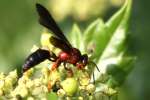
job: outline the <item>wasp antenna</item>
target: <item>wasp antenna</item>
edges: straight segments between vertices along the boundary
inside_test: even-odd
[[[95,76],[93,71],[93,81],[94,85],[96,83],[95,80]]]
[[[99,72],[100,72],[100,70],[95,62],[91,61],[87,62],[90,63],[94,65],[96,67]]]
[[[90,64],[93,64],[97,69],[99,73],[100,71],[98,67],[95,62],[91,61],[87,62]],[[93,82],[95,85],[96,82],[94,72],[93,73]]]
[[[93,62],[95,65],[95,66],[99,72],[100,72],[100,71],[97,65]]]

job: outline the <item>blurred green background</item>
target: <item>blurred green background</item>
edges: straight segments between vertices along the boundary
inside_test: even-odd
[[[35,3],[38,2],[46,6],[52,13],[52,14],[57,21],[63,31],[67,33],[71,31],[72,24],[75,22],[80,26],[83,31],[87,25],[91,22],[95,20],[96,18],[101,17],[106,21],[109,19],[112,14],[116,12],[123,3],[124,0],[66,0],[44,0],[46,1],[40,0],[0,0],[0,71],[7,72],[16,68],[20,70],[24,60],[30,52],[30,50],[34,44],[40,45],[40,36],[43,29],[38,23],[38,18],[35,7]],[[149,11],[150,7],[149,5],[150,1],[146,0],[133,0],[133,7],[131,15],[131,19],[130,23],[129,32],[131,34],[130,41],[130,50],[132,54],[137,56],[138,58],[136,62],[135,66],[132,72],[128,76],[126,81],[120,90],[121,92],[120,97],[119,95],[119,100],[148,100],[150,97],[150,80],[149,76],[150,70],[150,65],[149,61],[150,57],[150,47],[148,46],[150,41],[148,32],[150,32],[150,20],[149,22],[150,15]]]

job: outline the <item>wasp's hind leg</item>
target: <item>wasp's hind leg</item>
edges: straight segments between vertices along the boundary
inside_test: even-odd
[[[63,63],[65,69],[67,72],[67,77],[72,77],[73,76],[73,72],[71,68],[69,68],[66,66],[66,62]]]

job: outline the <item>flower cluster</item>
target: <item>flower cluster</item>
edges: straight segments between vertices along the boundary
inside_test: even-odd
[[[32,71],[34,69],[31,69],[20,78],[18,79],[16,70],[11,72],[6,76],[1,73],[0,77],[0,82],[4,84],[1,85],[0,92],[1,90],[0,98],[5,100],[8,99],[17,100],[24,98],[29,100],[33,100],[37,98],[42,98],[42,100],[46,100],[46,94],[48,91],[46,86],[42,80],[42,77],[34,79],[31,79]]]
[[[90,81],[90,74],[85,70],[83,70],[77,71],[75,67],[74,70],[76,70],[76,71],[70,72],[63,69],[63,66],[60,66],[60,68],[56,70],[50,71],[48,67],[39,67],[38,65],[38,68],[31,69],[24,73],[22,77],[20,78],[18,78],[16,70],[11,72],[7,75],[5,75],[2,73],[0,73],[0,99],[6,99],[19,100],[21,97],[21,99],[34,100],[40,99],[41,100],[47,100],[47,95],[51,93],[52,92],[56,93],[59,98],[65,99],[78,98],[79,100],[83,100],[83,98],[90,99],[88,98],[93,98],[93,97],[95,94],[95,89],[96,89],[95,85],[91,82]],[[106,89],[106,85],[104,86],[102,86],[101,93],[105,93],[107,90]],[[48,61],[44,61],[40,66],[42,66],[47,63],[48,63]],[[117,91],[113,92],[116,93],[116,92]]]

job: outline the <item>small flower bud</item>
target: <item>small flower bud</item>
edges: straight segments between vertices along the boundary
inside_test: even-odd
[[[34,70],[35,69],[31,68],[25,72],[24,75],[25,76],[29,77],[33,74]]]
[[[0,96],[4,95],[3,94],[3,92],[1,88],[0,90]]]
[[[18,100],[18,98],[16,97],[13,98],[9,100]]]
[[[48,92],[47,87],[43,85],[33,88],[32,93],[32,95],[41,96],[39,95],[44,94]]]
[[[35,79],[33,80],[34,84],[35,87],[39,87],[42,83],[42,81],[41,80],[37,78],[38,79]]]
[[[5,93],[8,93],[13,87],[13,83],[12,85],[13,80],[11,78],[7,77],[6,76],[4,84],[4,88],[3,89]]]
[[[76,94],[76,92],[78,88],[78,84],[76,79],[74,78],[67,78],[66,80],[62,81],[61,85],[66,93],[67,93],[68,96],[72,96],[75,92]]]
[[[0,88],[1,90],[4,86],[4,80],[0,80]]]
[[[86,89],[90,95],[91,94],[94,93],[96,88],[95,87],[93,84],[89,84],[86,88]]]
[[[84,85],[88,85],[90,81],[90,77],[88,73],[85,71],[83,73],[83,70],[80,74],[79,78],[79,82],[80,84],[86,86]]]
[[[57,91],[57,95],[60,97],[64,97],[66,93],[63,89],[60,89]]]
[[[117,91],[111,88],[107,87],[104,92],[106,94],[110,96],[111,96],[117,93]]]
[[[85,90],[86,88],[86,86],[82,85],[84,86],[80,85],[79,88],[81,90]]]
[[[60,80],[60,76],[61,77],[59,72],[56,70],[52,70],[54,71],[50,71],[49,80],[50,80],[52,85],[54,85],[56,81]]]
[[[29,79],[30,78],[24,75],[18,80],[18,85],[21,85],[26,83]]]
[[[11,93],[11,96],[14,97],[14,98],[19,96],[19,99],[21,97],[22,98],[27,96],[28,94],[28,90],[25,85],[26,84],[22,84],[18,85]]]
[[[36,100],[32,97],[28,97],[27,100]]]
[[[43,67],[41,71],[44,76],[44,78],[47,78],[49,74],[49,70],[48,67]]]
[[[66,97],[66,100],[71,100],[71,97]]]
[[[79,91],[79,95],[84,97],[88,97],[89,95],[90,94],[86,91],[88,90],[82,89]],[[83,98],[86,99],[88,98]]]
[[[4,73],[2,71],[0,74],[0,80],[3,80],[5,77]]]
[[[22,87],[21,89],[20,87],[20,91],[18,91],[21,97],[26,97],[28,94],[28,89],[26,87]]]
[[[42,93],[41,87],[35,87],[32,91],[32,95],[36,95],[34,96],[39,95],[41,94],[39,93]]]
[[[26,83],[26,87],[30,89],[34,86],[34,82],[29,79]]]
[[[79,96],[78,99],[79,100],[84,100],[83,97]]]
[[[13,71],[11,71],[7,77],[10,77],[13,81],[13,83],[15,83],[17,79],[18,75],[17,77],[17,71],[15,70]]]
[[[47,100],[47,98],[41,98],[41,100]]]

